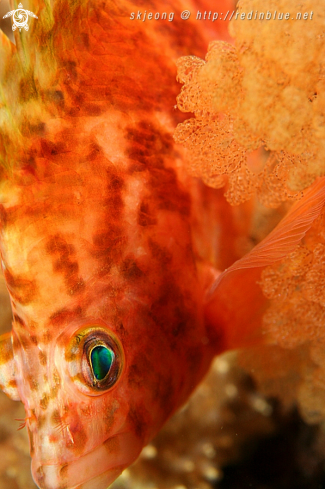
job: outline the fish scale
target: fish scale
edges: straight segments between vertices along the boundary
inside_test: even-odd
[[[298,217],[294,210],[278,229],[274,242],[271,237],[245,257],[243,278],[240,261],[222,274],[216,269],[225,237],[230,244],[221,266],[236,260],[233,242],[237,233],[235,218],[220,191],[211,190],[185,172],[183,150],[172,141],[172,130],[183,117],[173,109],[177,92],[173,60],[182,54],[203,52],[209,35],[189,20],[186,31],[178,13],[190,6],[177,1],[163,6],[176,12],[179,20],[169,24],[132,23],[128,16],[136,7],[131,3],[61,1],[32,4],[38,18],[26,37],[16,37],[17,50],[2,37],[2,51],[7,61],[2,68],[1,149],[2,172],[0,245],[3,269],[13,308],[13,332],[1,339],[0,381],[6,394],[24,403],[34,479],[41,489],[105,489],[139,454],[143,446],[151,440],[171,414],[183,404],[205,374],[215,354],[227,348],[239,347],[260,340],[260,311],[253,327],[241,332],[239,323],[248,321],[259,288],[253,282],[248,307],[241,305],[240,316],[232,313],[248,274],[256,279],[271,255],[276,262],[294,248],[321,210],[324,200],[323,183],[318,183],[304,196]],[[92,377],[91,350],[102,343],[114,353],[114,360],[103,380]],[[274,256],[272,250],[286,239],[289,245]]]

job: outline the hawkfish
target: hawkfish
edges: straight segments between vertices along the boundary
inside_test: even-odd
[[[325,201],[324,179],[319,179],[291,209],[277,227],[245,257],[238,257],[233,246],[236,225],[234,214],[220,191],[209,188],[186,173],[183,150],[173,142],[172,131],[182,117],[174,108],[177,91],[175,60],[182,54],[203,54],[212,32],[189,18],[186,25],[179,15],[184,9],[205,8],[190,2],[150,2],[151,13],[174,12],[174,21],[130,19],[140,7],[133,2],[55,0],[30,2],[29,8],[39,19],[30,19],[30,31],[15,32],[16,47],[1,36],[1,122],[0,245],[2,269],[12,304],[12,331],[0,338],[0,384],[10,398],[24,402],[34,480],[40,489],[105,489],[137,456],[168,419],[185,402],[207,372],[214,356],[224,351],[262,342],[261,319],[267,303],[257,282],[263,267],[282,259],[294,249],[320,213]],[[226,38],[225,24],[219,23],[214,36]]]

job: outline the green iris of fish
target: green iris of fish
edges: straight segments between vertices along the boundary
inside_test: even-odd
[[[111,367],[114,360],[114,355],[113,351],[109,349],[104,346],[98,346],[93,348],[91,352],[91,359],[90,357],[93,372],[97,380],[103,380],[108,373]]]

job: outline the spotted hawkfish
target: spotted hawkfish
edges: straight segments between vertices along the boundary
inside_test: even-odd
[[[107,0],[30,0],[28,7],[38,18],[29,18],[29,31],[15,30],[15,46],[1,33],[0,100],[0,247],[3,273],[11,300],[13,317],[12,331],[0,339],[0,384],[7,396],[24,402],[34,481],[42,489],[104,489],[134,460],[176,409],[182,405],[203,377],[216,353],[261,341],[260,324],[266,302],[257,283],[262,268],[292,252],[321,210],[325,200],[324,180],[317,181],[268,237],[238,261],[233,245],[236,232],[235,215],[219,190],[210,189],[186,173],[183,150],[172,140],[172,131],[183,116],[174,108],[177,91],[175,60],[181,55],[203,55],[211,38],[226,38],[226,22],[200,24],[195,18],[181,19],[182,11],[206,10],[206,0],[132,2]],[[232,6],[225,0],[214,5],[215,10]],[[144,13],[160,14],[160,19],[144,19]]]

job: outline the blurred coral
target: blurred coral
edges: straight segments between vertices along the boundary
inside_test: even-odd
[[[238,12],[230,23],[230,32],[235,38],[234,46],[225,42],[217,41],[211,43],[205,61],[193,56],[181,58],[178,62],[178,79],[183,85],[178,101],[178,108],[184,112],[193,112],[195,117],[178,125],[174,138],[190,150],[192,174],[203,178],[208,185],[218,188],[227,183],[226,198],[232,204],[239,204],[256,194],[262,203],[273,208],[279,206],[284,200],[300,198],[302,190],[309,186],[317,177],[325,173],[324,157],[325,153],[324,137],[325,131],[324,110],[325,106],[324,73],[324,30],[325,10],[318,7],[316,0],[272,0],[265,5],[261,0],[241,0],[238,5]],[[270,19],[259,20],[260,12],[290,12],[295,17],[288,20]],[[308,20],[295,20],[296,13],[314,11],[314,17]],[[257,15],[257,19],[242,19],[241,15],[250,13]]]
[[[212,187],[226,187],[226,199],[233,205],[252,199],[255,206],[250,234],[259,243],[261,226],[261,204],[274,209],[291,199],[299,199],[317,177],[325,174],[325,98],[324,29],[325,11],[316,0],[270,0],[266,5],[260,0],[241,0],[238,4],[238,12],[230,24],[230,32],[234,37],[234,45],[219,41],[211,42],[205,62],[193,56],[181,58],[178,63],[178,79],[183,85],[178,101],[180,111],[194,113],[194,117],[177,126],[175,139],[189,149],[190,171]],[[303,418],[310,423],[317,423],[325,419],[325,339],[324,328],[325,306],[325,215],[324,212],[312,227],[296,250],[281,262],[268,267],[262,273],[260,284],[264,294],[269,300],[269,306],[263,318],[263,327],[270,346],[242,352],[240,361],[250,370],[254,370],[260,389],[268,395],[278,395],[284,404],[292,405],[298,401]],[[260,13],[272,12],[272,19],[259,20]],[[289,20],[278,20],[279,13],[291,12]],[[308,12],[309,20],[296,20],[296,15]],[[277,216],[272,212],[265,217],[268,222]]]

